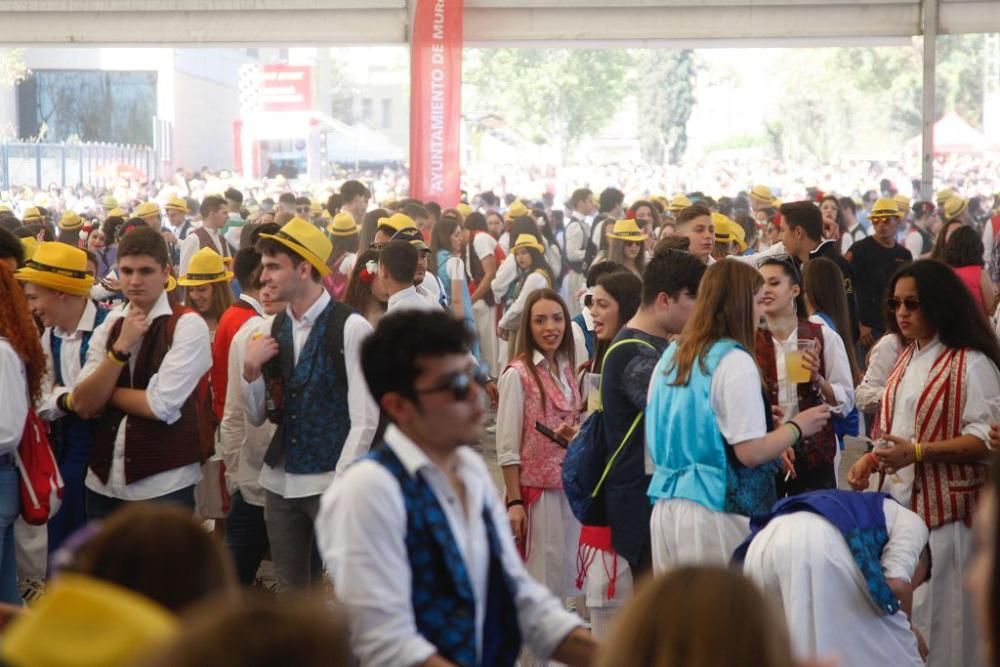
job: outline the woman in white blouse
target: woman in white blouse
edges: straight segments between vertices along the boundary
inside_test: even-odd
[[[39,338],[39,332],[32,318],[23,292],[6,263],[0,261],[0,294],[5,295],[0,301],[0,407],[0,602],[20,606],[22,602],[18,589],[13,525],[20,512],[19,476],[14,464],[14,456],[21,441],[29,409],[41,398],[46,362]]]
[[[793,260],[785,255],[761,260],[759,270],[764,277],[763,308],[767,329],[758,333],[756,356],[771,397],[781,408],[787,421],[804,409],[826,403],[834,415],[846,416],[854,407],[854,385],[850,365],[842,339],[817,316],[807,320],[807,312],[803,296],[801,275]],[[836,488],[834,465],[837,446],[832,424],[814,436],[805,439],[795,447],[794,471],[780,474],[778,481],[778,497],[824,488]],[[795,382],[786,364],[786,352],[798,349],[797,342],[804,339],[816,340],[819,348],[813,353],[803,353],[803,364],[811,375],[808,382],[800,384]]]
[[[502,339],[508,340],[509,334],[518,330],[527,299],[536,290],[554,287],[554,275],[543,254],[544,248],[537,238],[529,234],[521,234],[511,249],[520,276],[516,284],[513,301],[507,307],[498,325],[498,333]]]
[[[961,578],[973,546],[970,526],[979,491],[987,476],[990,424],[998,419],[997,398],[1000,394],[1000,346],[987,319],[959,278],[945,264],[932,260],[921,260],[899,270],[890,281],[888,307],[894,315],[887,323],[890,331],[913,341],[902,352],[887,381],[877,421],[887,445],[865,455],[850,469],[849,482],[858,491],[884,482],[884,490],[922,516],[929,528],[934,565],[931,581],[914,595],[914,622],[922,632],[930,648],[929,666],[974,665],[977,642],[970,601],[962,589]]]

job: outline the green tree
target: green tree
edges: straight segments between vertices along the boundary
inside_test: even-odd
[[[467,51],[463,79],[473,90],[468,97],[467,111],[476,114],[495,114],[503,118],[513,128],[536,143],[553,145],[563,156],[573,149],[580,140],[601,131],[615,115],[619,101],[626,93],[632,58],[625,50],[532,49],[483,49]]]
[[[668,161],[675,164],[682,158],[687,146],[687,124],[695,103],[695,90],[698,68],[695,53],[691,50],[679,51],[659,49],[640,52],[637,62],[638,72],[643,73],[641,89],[636,88],[638,119],[638,132],[643,158],[654,163]]]
[[[27,75],[28,71],[23,58],[24,54],[23,49],[0,49],[0,86],[7,85],[12,85],[20,82]]]

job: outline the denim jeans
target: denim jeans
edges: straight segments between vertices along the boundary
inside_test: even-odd
[[[264,516],[264,508],[250,504],[243,499],[241,492],[238,490],[232,494],[229,512],[226,519],[225,544],[232,556],[240,583],[249,586],[255,582],[257,572],[268,546],[268,536]]]
[[[86,492],[86,504],[87,516],[89,520],[102,519],[107,517],[120,507],[137,502],[163,503],[177,505],[194,512],[195,505],[194,492],[195,487],[192,485],[167,494],[143,501],[127,501],[97,493],[88,488]]]
[[[307,588],[320,581],[322,570],[320,558],[316,547],[314,523],[318,512],[320,495],[288,499],[269,491],[265,491],[265,519],[279,593],[291,592]]]
[[[18,606],[23,604],[18,590],[14,534],[14,523],[20,513],[19,473],[12,463],[5,462],[0,465],[0,602]]]

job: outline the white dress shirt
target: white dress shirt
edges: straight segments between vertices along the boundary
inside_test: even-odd
[[[565,227],[565,254],[568,261],[572,263],[582,262],[584,260],[588,243],[587,238],[589,234],[586,221],[578,218],[574,215]],[[596,243],[597,247],[600,248],[600,243]]]
[[[93,332],[97,310],[93,302],[88,299],[83,313],[75,331],[67,332],[58,327],[47,327],[42,335],[41,342],[46,361],[46,372],[43,382],[43,394],[38,405],[38,414],[43,420],[53,421],[67,415],[56,406],[60,396],[71,392],[76,383],[82,367],[80,355],[84,332]],[[60,360],[60,370],[64,385],[57,386],[55,381],[54,360],[52,356],[52,335],[61,339]]]
[[[499,401],[496,419],[496,446],[498,465],[502,467],[510,465],[520,465],[520,452],[523,438],[525,393],[519,373],[515,368],[508,366],[501,375],[498,383]],[[553,371],[543,354],[536,350],[533,356],[533,362],[540,373],[547,373],[555,382],[567,402],[572,402],[572,387],[565,382],[565,372],[570,361],[562,356],[558,360],[558,368]],[[549,427],[555,429],[559,424],[550,424]]]
[[[196,313],[190,312],[180,316],[177,322],[172,345],[163,358],[158,371],[150,379],[145,392],[148,406],[157,419],[171,425],[181,417],[181,408],[196,389],[201,378],[210,368],[212,364],[209,331],[204,319]],[[103,495],[127,501],[146,500],[174,492],[197,483],[201,477],[200,463],[194,463],[157,474],[129,484],[125,482],[125,434],[129,417],[125,415],[120,422],[116,437],[109,480],[105,486],[92,470],[88,470],[86,488]],[[107,340],[113,324],[128,313],[131,304],[109,313],[104,321],[94,332],[88,349],[87,360],[79,375],[78,383],[92,374],[106,358]],[[172,310],[164,291],[148,314],[150,322],[161,316],[171,316]],[[131,350],[127,372],[134,372],[136,354],[140,348],[144,336]]]
[[[180,248],[180,258],[178,270],[178,275],[182,276],[188,272],[188,266],[193,255],[201,248],[199,236],[193,229],[181,243]],[[226,256],[227,253],[226,242],[220,231],[222,230],[211,229],[207,227],[200,227],[209,234],[215,246],[213,249],[222,256]]]
[[[442,308],[438,302],[432,301],[433,297],[428,294],[421,294],[416,287],[410,286],[400,291],[391,295],[387,302],[387,313],[391,312],[408,311],[437,312],[441,312]]]
[[[24,364],[20,357],[14,350],[6,338],[0,336],[0,392],[3,398],[0,402],[0,455],[13,453],[20,444],[28,411],[28,397],[26,372]]]
[[[347,407],[351,424],[335,471],[310,474],[286,473],[283,461],[274,468],[264,463],[259,480],[262,487],[285,498],[301,498],[320,494],[330,485],[336,474],[340,473],[351,463],[366,454],[378,425],[378,410],[368,390],[361,366],[361,344],[374,329],[361,315],[353,314],[346,319],[344,331],[344,353],[347,376]],[[316,320],[330,302],[330,295],[324,290],[299,320],[295,318],[289,306],[286,311],[292,326],[294,360],[296,364]],[[249,384],[240,372],[240,386],[247,417],[252,425],[261,426],[266,420],[266,392],[263,376]],[[326,406],[330,409],[342,409],[346,406]]]
[[[405,541],[408,517],[398,482],[384,466],[373,460],[364,460],[351,467],[322,497],[316,524],[317,543],[325,564],[335,583],[337,599],[347,608],[350,625],[352,649],[363,667],[412,667],[437,654],[437,649],[418,632],[411,599],[412,576]],[[515,548],[506,512],[482,457],[467,446],[456,450],[454,472],[461,481],[466,493],[464,508],[446,473],[435,466],[421,448],[391,424],[385,434],[385,444],[394,452],[411,478],[418,476],[430,486],[445,515],[466,568],[475,597],[476,647],[481,654],[490,558],[483,511],[485,506],[497,530],[503,566],[513,585],[520,629],[525,643],[539,658],[547,658],[571,631],[582,625],[579,618],[563,609],[563,603],[527,574],[523,561]]]
[[[898,335],[888,334],[878,340],[872,348],[869,355],[868,365],[862,382],[856,389],[855,395],[856,403],[860,411],[867,413],[874,413],[880,405],[887,381],[903,349]]]
[[[253,425],[247,417],[241,392],[227,392],[220,428],[220,452],[225,464],[227,488],[231,494],[238,489],[247,503],[256,506],[264,506],[264,493],[259,481],[264,456],[273,436],[275,425],[266,420],[263,424]],[[228,386],[239,386],[242,373],[247,341],[255,332],[269,333],[273,317],[253,317],[244,323],[234,336],[230,346],[228,361]]]
[[[509,288],[517,280],[518,267],[516,260],[513,254],[508,254],[497,270],[497,272],[491,285],[496,301],[502,304]]]
[[[825,366],[826,378],[833,388],[835,403],[830,406],[833,413],[843,416],[851,412],[854,406],[854,389],[849,362],[843,342],[839,335],[828,327],[820,316],[813,316],[808,321],[821,325],[823,362]],[[797,330],[793,330],[789,337],[783,340],[772,334],[776,363],[779,403],[785,412],[785,419],[792,419],[799,411],[797,385],[787,381],[785,354],[787,347],[797,341]]]
[[[969,351],[966,360],[966,402],[961,419],[961,434],[975,436],[989,445],[990,424],[994,419],[990,402],[1000,395],[1000,372],[987,356],[977,351]],[[891,434],[905,440],[913,440],[915,433],[916,405],[927,383],[933,364],[946,348],[936,337],[933,342],[914,353],[899,382],[893,408]],[[903,505],[909,508],[914,478],[914,466],[910,465],[900,470],[895,474],[886,476],[884,489]],[[932,448],[933,444],[921,443]]]
[[[527,276],[515,300],[507,309],[504,313],[499,323],[500,327],[508,331],[515,331],[519,325],[527,297],[533,292],[540,289],[544,289],[550,286],[545,274],[537,271],[534,271]]]

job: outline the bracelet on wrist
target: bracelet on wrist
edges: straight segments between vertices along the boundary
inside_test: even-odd
[[[802,431],[800,427],[792,420],[786,421],[786,426],[790,427],[793,431],[794,437],[793,441],[793,445],[797,444],[801,441],[802,437]]]
[[[923,446],[918,442],[914,442],[914,454],[916,462],[921,462],[923,459]]]
[[[57,408],[63,412],[68,413],[73,413],[72,396],[70,391],[59,396],[56,402]]]
[[[131,354],[127,352],[120,352],[111,347],[108,352],[108,358],[111,359],[120,365],[125,365],[129,361]]]
[[[517,506],[524,507],[524,502],[520,499],[514,499],[507,501],[506,506],[508,510],[512,508]]]

